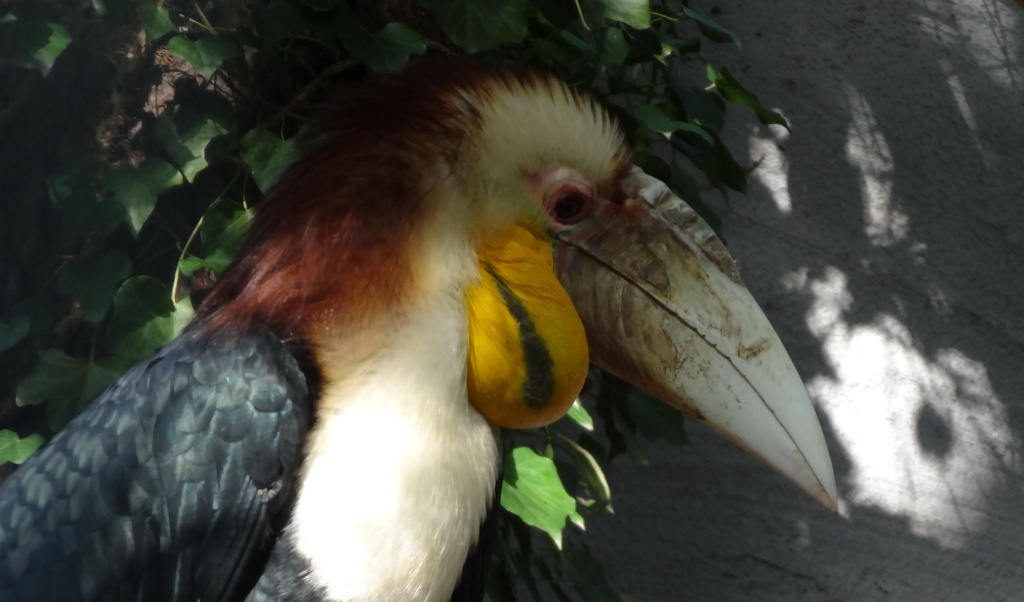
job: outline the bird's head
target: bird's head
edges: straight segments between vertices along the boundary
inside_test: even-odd
[[[741,283],[731,258],[707,226],[662,184],[633,167],[622,133],[599,103],[552,77],[532,71],[515,72],[460,62],[425,64],[401,76],[351,87],[334,100],[304,153],[281,177],[254,224],[248,245],[201,309],[223,323],[263,322],[283,335],[315,342],[343,332],[385,330],[396,309],[441,296],[462,307],[467,320],[466,377],[468,400],[492,425],[524,429],[548,423],[563,415],[580,392],[591,361],[724,432],[830,507],[836,506],[834,477],[822,433],[801,381],[773,329]]]

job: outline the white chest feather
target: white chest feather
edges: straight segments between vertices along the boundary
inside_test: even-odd
[[[306,466],[293,519],[296,551],[309,558],[313,570],[310,579],[326,588],[330,597],[339,600],[409,601],[447,600],[456,584],[469,548],[474,544],[493,495],[499,458],[495,432],[467,401],[465,366],[466,317],[457,303],[443,303],[418,313],[386,337],[382,350],[359,362],[358,371],[324,389],[321,407],[325,408],[307,447]]]

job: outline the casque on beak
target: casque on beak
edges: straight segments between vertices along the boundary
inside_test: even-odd
[[[834,512],[839,507],[833,469],[819,421],[801,379],[775,331],[739,277],[735,263],[711,228],[663,183],[634,167],[625,185],[626,201],[620,204],[601,198],[592,218],[559,234],[555,243],[556,269],[586,328],[593,363],[709,425],[769,465]]]

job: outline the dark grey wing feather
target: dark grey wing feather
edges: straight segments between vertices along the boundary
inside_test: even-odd
[[[307,429],[309,407],[305,377],[288,349],[268,331],[211,333],[198,323],[151,358],[128,371],[0,487],[0,600],[7,602],[122,600],[215,601],[240,596],[232,590],[253,552],[267,534],[267,520],[283,509]]]

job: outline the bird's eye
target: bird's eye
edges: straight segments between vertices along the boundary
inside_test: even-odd
[[[559,225],[571,225],[577,223],[589,215],[593,204],[591,196],[573,187],[565,187],[558,190],[548,198],[547,208],[550,215]]]

